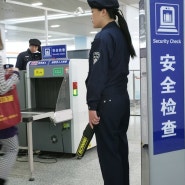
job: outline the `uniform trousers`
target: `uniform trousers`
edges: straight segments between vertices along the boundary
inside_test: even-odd
[[[0,144],[2,144],[2,150],[4,153],[4,155],[0,157],[0,179],[2,179],[6,180],[8,177],[12,168],[16,161],[19,146],[18,141],[18,137],[16,134],[15,136],[10,138],[4,139],[0,139]]]
[[[102,100],[99,107],[98,112],[100,116],[100,120],[99,124],[95,128],[95,132],[97,144],[97,151],[102,174],[104,181],[104,185],[129,185],[129,169],[128,150],[127,129],[128,129],[130,114],[130,102],[129,97],[126,91],[123,95],[117,94],[110,96],[105,96]]]

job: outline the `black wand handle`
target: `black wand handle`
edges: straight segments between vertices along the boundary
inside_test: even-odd
[[[84,156],[85,153],[92,138],[94,134],[94,129],[92,129],[89,123],[88,123],[84,131],[83,130],[83,135],[82,137],[76,153],[77,158],[80,159]]]

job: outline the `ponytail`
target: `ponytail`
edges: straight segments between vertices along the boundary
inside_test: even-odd
[[[125,19],[121,10],[115,9],[107,9],[107,11],[109,14],[110,18],[112,18],[116,20],[116,15],[118,18],[118,23],[122,32],[126,39],[128,45],[129,53],[130,51],[130,55],[133,59],[136,55],[136,53],[134,48],[132,42],[130,34],[127,23]]]

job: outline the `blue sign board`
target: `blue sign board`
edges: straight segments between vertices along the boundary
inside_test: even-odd
[[[69,60],[53,60],[51,61],[50,61],[49,65],[54,65],[65,64],[69,64]]]
[[[54,45],[52,46],[42,46],[42,58],[45,59],[54,59],[63,58],[67,58],[67,52],[66,45]]]
[[[185,148],[184,133],[184,63],[184,12],[183,8],[184,6],[182,0],[170,0],[166,1],[162,0],[150,0],[150,11],[151,45],[151,59],[152,81],[152,94],[153,126],[153,141],[154,155],[173,151],[180,150]]]
[[[41,66],[54,65],[69,64],[69,59],[65,60],[43,60],[35,61],[31,61],[29,65],[32,66]]]
[[[32,66],[43,66],[48,65],[48,62],[50,61],[44,60],[46,61],[42,60],[38,60],[40,61],[31,61],[29,65]]]

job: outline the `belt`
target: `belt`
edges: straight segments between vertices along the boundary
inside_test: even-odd
[[[111,97],[117,95],[125,95],[127,93],[127,89],[122,87],[123,88],[113,88],[105,89],[102,94],[102,97],[105,98]]]

